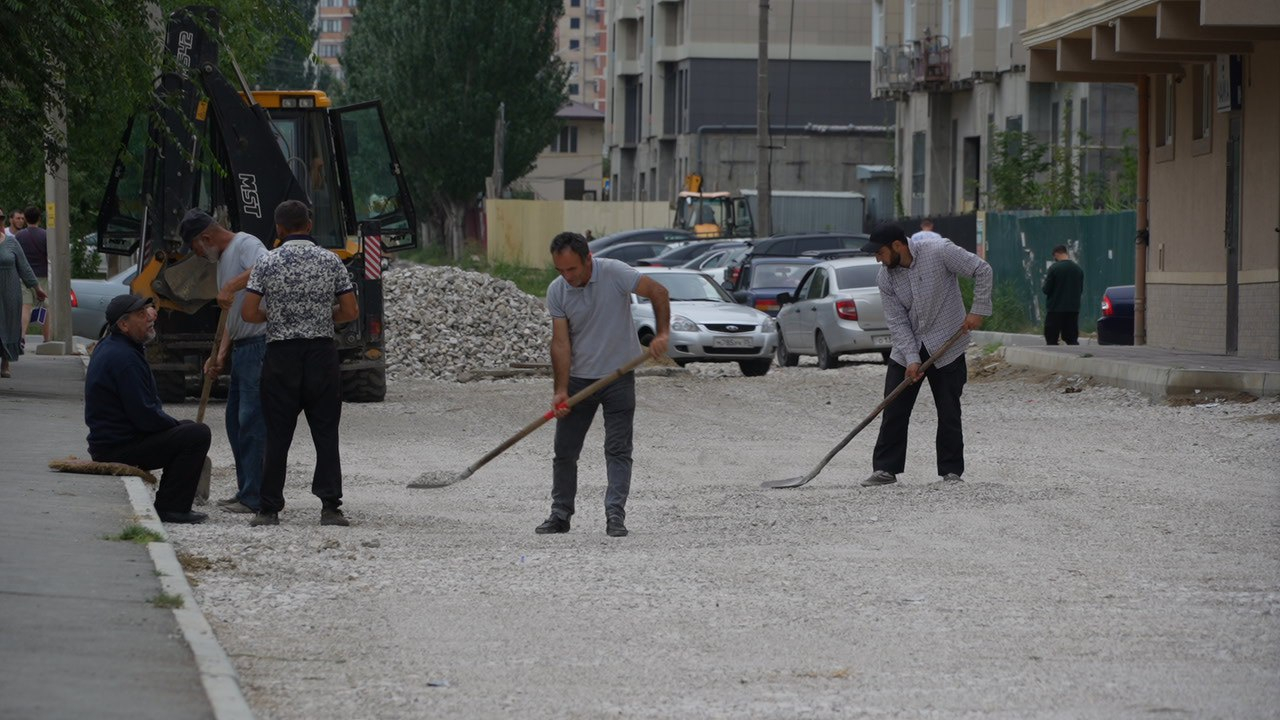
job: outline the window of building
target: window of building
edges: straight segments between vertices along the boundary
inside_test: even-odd
[[[1158,76],[1153,80],[1152,105],[1154,120],[1154,150],[1152,154],[1155,162],[1173,160],[1174,138],[1175,101],[1174,80],[1170,74],[1162,77]]]
[[[888,40],[885,36],[885,0],[873,0],[872,7],[872,46],[888,45]]]
[[[1060,136],[1061,130],[1060,120],[1061,122],[1060,105],[1057,101],[1051,103],[1050,110],[1050,144],[1057,145],[1062,141]]]
[[[921,131],[913,133],[912,140],[912,166],[911,205],[910,212],[914,215],[921,215],[925,212],[924,207],[925,186],[926,176],[925,172],[926,164],[926,133]]]
[[[321,57],[338,57],[341,53],[341,45],[335,44],[320,44],[317,49],[317,54]]]
[[[321,32],[328,33],[338,33],[342,32],[342,21],[337,19],[325,19],[321,21]]]
[[[581,25],[581,18],[570,18],[570,29],[580,29]]]
[[[580,92],[580,88],[579,84],[575,83],[569,83],[568,86],[568,94],[571,96],[577,96]]]
[[[347,4],[348,6],[353,8],[358,6],[358,0],[348,0]]]
[[[571,0],[570,3],[570,7],[580,7],[581,5],[581,0]]]
[[[954,31],[953,0],[942,0],[941,17],[939,28],[936,29],[935,34],[941,35],[950,38]]]
[[[960,0],[959,5],[960,19],[959,17],[960,31],[959,33],[961,37],[972,36],[973,32],[973,23],[974,17],[973,0]]]
[[[1211,150],[1210,140],[1215,102],[1212,64],[1204,64],[1191,73],[1193,100],[1192,126],[1193,154],[1202,154]]]
[[[569,50],[576,50],[580,48],[580,40],[576,39],[569,39]]]
[[[578,128],[575,126],[566,126],[561,129],[558,136],[551,146],[551,152],[564,153],[576,153],[578,142]]]
[[[916,21],[916,0],[906,0],[904,10],[904,33],[903,38],[904,42],[913,40],[917,38]]]
[[[574,78],[578,77],[580,70],[580,66],[578,62],[574,61],[568,63],[569,77]]]
[[[997,7],[997,27],[1011,27],[1013,19],[1013,0],[998,0]]]

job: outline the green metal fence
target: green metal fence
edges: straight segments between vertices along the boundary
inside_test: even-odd
[[[993,268],[997,286],[1011,280],[1027,310],[1027,321],[1036,326],[1043,325],[1045,297],[1041,289],[1047,269],[1053,262],[1052,249],[1059,244],[1066,245],[1072,257],[1084,271],[1085,277],[1080,316],[1081,332],[1094,332],[1099,314],[1102,294],[1108,286],[1132,284],[1134,280],[1136,215],[1132,210],[1118,213],[1083,215],[1034,216],[1025,214],[986,213],[983,232],[986,258]]]

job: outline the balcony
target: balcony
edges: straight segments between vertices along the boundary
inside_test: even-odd
[[[876,47],[874,51],[873,63],[874,83],[873,93],[876,99],[903,99],[912,86],[912,45],[897,45]]]
[[[951,48],[949,39],[945,36],[933,36],[927,33],[923,39],[911,41],[911,72],[913,89],[922,90],[944,90],[950,84],[951,70]]]
[[[874,96],[878,99],[904,99],[907,93],[913,91],[944,91],[956,89],[951,81],[951,46],[947,37],[927,35],[921,40],[915,40],[899,45],[875,47],[873,61],[874,83]]]

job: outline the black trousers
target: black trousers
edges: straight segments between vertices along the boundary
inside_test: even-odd
[[[149,436],[144,436],[129,444],[111,448],[90,450],[92,459],[99,462],[119,462],[148,470],[163,469],[154,504],[155,510],[167,512],[185,512],[191,509],[201,471],[211,443],[211,431],[207,425],[184,420],[171,429]]]
[[[288,457],[299,414],[305,413],[316,452],[316,466],[313,474],[312,493],[320,498],[325,508],[338,508],[341,504],[341,467],[339,447],[339,428],[341,412],[341,380],[337,347],[330,338],[268,342],[262,368],[260,393],[266,429],[260,509],[264,514],[278,512],[284,508],[283,488],[285,483]]]
[[[1078,345],[1078,312],[1065,312],[1051,311],[1046,313],[1044,328],[1044,336],[1048,345],[1058,345],[1059,335],[1066,345]]]
[[[924,373],[932,392],[938,416],[936,436],[937,470],[939,477],[952,473],[962,477],[964,470],[963,451],[964,447],[960,400],[967,377],[967,367],[964,354],[942,368],[932,366]],[[885,409],[873,455],[873,469],[886,471],[895,475],[903,472],[905,468],[910,417],[922,383],[913,383]],[[884,396],[888,396],[906,378],[906,367],[890,360],[887,367]],[[930,356],[922,346],[920,350],[922,362]]]
[[[606,518],[614,516],[625,519],[625,506],[629,493],[632,471],[633,428],[636,399],[634,373],[627,373],[575,406],[567,416],[556,421],[553,468],[552,513],[566,520],[574,514],[578,479],[577,463],[588,432],[598,408],[603,408],[605,437],[604,448],[606,463],[607,487],[604,501]],[[568,391],[571,396],[590,385],[595,379],[570,377]]]

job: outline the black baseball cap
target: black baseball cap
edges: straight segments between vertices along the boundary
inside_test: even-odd
[[[189,247],[193,239],[214,223],[213,218],[206,212],[198,208],[194,208],[187,211],[180,224],[179,233],[184,247]]]
[[[875,228],[871,233],[868,240],[861,248],[864,253],[875,254],[881,247],[888,246],[895,240],[907,242],[907,235],[901,226],[891,223],[885,223]]]
[[[146,307],[155,305],[152,297],[144,297],[134,294],[124,294],[115,297],[109,303],[105,312],[105,319],[110,326],[114,326],[121,317]]]

